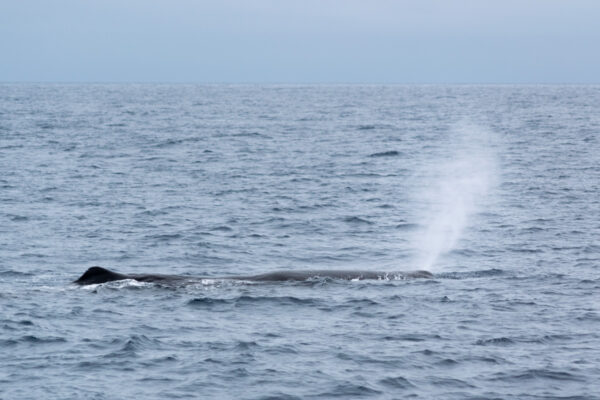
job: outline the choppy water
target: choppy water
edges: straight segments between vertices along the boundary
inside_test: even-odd
[[[164,85],[26,85],[0,85],[0,399],[234,398],[239,399],[382,398],[441,398],[600,399],[600,86],[206,86]],[[91,265],[101,265],[122,272],[203,275],[255,274],[280,269],[352,268],[386,270],[429,269],[437,275],[433,280],[357,281],[314,280],[302,283],[251,284],[220,281],[175,289],[123,281],[83,289],[69,284]]]

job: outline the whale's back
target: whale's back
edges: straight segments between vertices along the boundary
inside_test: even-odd
[[[74,283],[81,285],[85,285],[105,283],[106,282],[120,280],[129,278],[126,275],[120,274],[98,266],[93,266],[88,269],[81,277],[77,279]]]
[[[313,278],[331,278],[336,279],[349,280],[411,278],[432,278],[433,276],[430,272],[426,271],[389,272],[362,270],[293,270],[291,271],[276,271],[257,275],[243,276],[232,276],[217,278],[224,279],[241,280],[263,282],[304,281]],[[98,266],[90,267],[79,279],[73,282],[80,285],[99,284],[112,281],[127,279],[133,279],[142,282],[170,283],[193,282],[204,278],[198,277],[179,276],[173,275],[145,274],[121,274]]]

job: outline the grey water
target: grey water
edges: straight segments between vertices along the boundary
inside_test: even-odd
[[[411,398],[422,399],[600,399],[600,86],[501,86],[299,85],[1,84],[0,89],[0,399],[216,398],[221,399]],[[81,288],[70,283],[95,264],[124,273],[155,273],[213,277],[308,269],[430,270],[435,278],[350,281],[314,278],[305,282],[255,283],[211,279],[180,288],[125,280]]]

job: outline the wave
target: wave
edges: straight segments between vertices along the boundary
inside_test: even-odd
[[[419,228],[420,226],[419,224],[411,223],[402,223],[396,225],[396,229],[403,230],[414,230]]]
[[[292,296],[255,296],[243,295],[238,297],[226,299],[220,298],[203,297],[195,298],[187,302],[188,305],[200,308],[218,308],[224,306],[240,307],[260,305],[262,304],[267,305],[287,306],[302,305],[318,305],[319,302],[314,299],[308,298],[305,299]]]
[[[319,394],[315,397],[323,398],[327,398],[338,397],[342,398],[359,397],[363,397],[381,395],[382,393],[381,391],[371,388],[365,385],[356,384],[349,381],[342,384],[337,385],[329,391]]]
[[[400,376],[396,376],[398,377],[388,377],[380,380],[379,383],[383,385],[391,388],[400,389],[406,389],[415,387],[415,385],[405,378]]]
[[[509,338],[505,337],[498,337],[500,338],[483,339],[477,340],[475,344],[478,345],[482,346],[489,345],[510,345],[515,343],[515,341]]]
[[[558,381],[565,382],[563,381],[583,382],[586,380],[582,377],[568,372],[549,369],[527,369],[527,370],[510,373],[497,373],[491,380],[498,380],[506,382],[521,382],[531,380],[543,379],[553,381]]]
[[[369,157],[392,157],[399,156],[401,153],[399,151],[393,150],[391,151],[379,152],[370,154]]]
[[[32,335],[25,335],[17,339],[4,339],[0,341],[1,346],[12,346],[24,343],[25,344],[35,345],[52,344],[61,343],[65,343],[68,341],[62,337],[51,336],[47,337],[43,337]]]
[[[371,225],[375,224],[373,222],[363,218],[355,216],[348,216],[350,217],[345,217],[343,220],[348,223],[353,224],[362,224]]]
[[[5,277],[20,277],[33,276],[36,274],[31,273],[23,272],[12,270],[0,270],[0,276]]]

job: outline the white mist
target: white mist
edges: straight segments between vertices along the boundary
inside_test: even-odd
[[[416,252],[415,266],[419,269],[430,270],[441,270],[438,262],[444,254],[455,249],[463,232],[468,225],[470,217],[483,206],[490,190],[496,184],[497,168],[496,158],[490,132],[470,124],[463,123],[456,126],[451,130],[449,143],[445,146],[443,156],[438,160],[429,160],[421,175],[417,197],[420,204],[424,206],[420,220],[422,228],[417,231],[414,240],[414,248]]]

